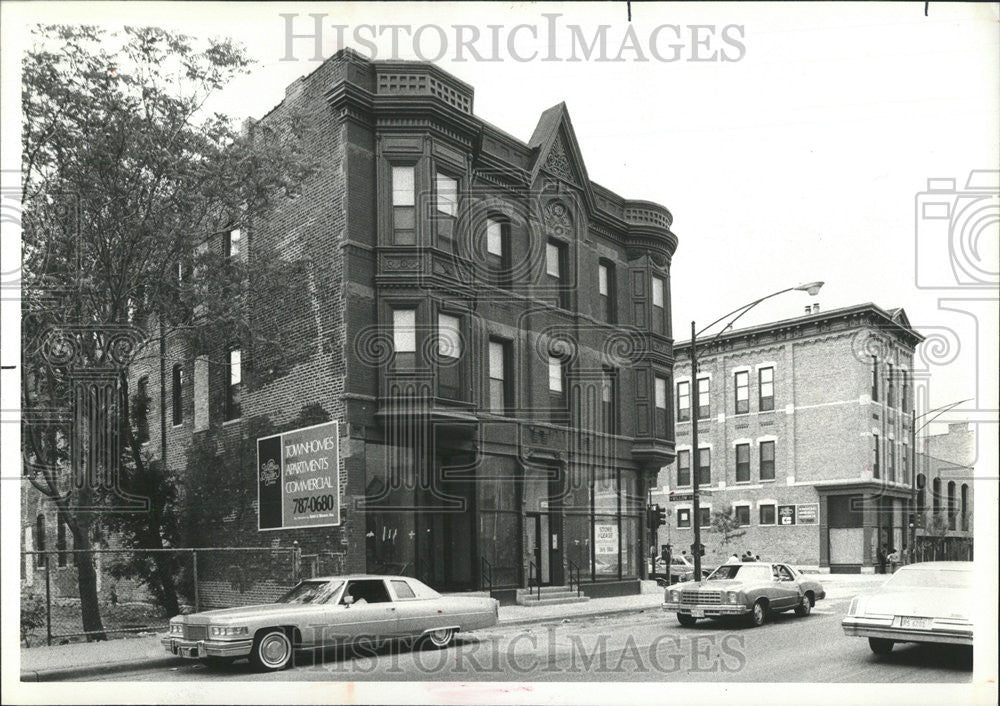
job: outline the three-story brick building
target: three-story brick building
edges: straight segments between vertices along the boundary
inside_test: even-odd
[[[878,546],[902,549],[913,498],[913,353],[922,338],[910,325],[904,312],[866,304],[821,312],[817,306],[803,316],[725,333],[710,343],[699,341],[698,381],[690,380],[690,342],[676,344],[677,461],[664,470],[650,499],[672,510],[669,525],[659,531],[659,541],[673,543],[676,553],[692,545],[692,524],[699,521],[708,565],[750,550],[764,558],[845,571],[872,571]],[[717,514],[730,509],[735,536],[727,543],[712,526]],[[691,476],[700,473],[700,518],[692,517]],[[699,450],[690,448],[691,415],[699,415]]]
[[[133,371],[149,405],[150,450],[181,472],[188,504],[213,505],[188,539],[191,544],[300,546],[304,552],[341,554],[345,570],[406,573],[448,590],[563,584],[578,574],[590,594],[637,591],[646,550],[641,522],[648,487],[674,455],[669,265],[677,245],[668,210],[654,203],[626,200],[590,180],[564,103],[546,110],[527,143],[512,137],[473,114],[473,88],[427,62],[371,62],[346,49],[288,87],[285,100],[261,121],[276,128],[303,114],[312,122],[318,169],[299,189],[300,194],[248,229],[215,235],[209,245],[244,258],[267,252],[302,263],[287,291],[250,314],[273,322],[288,351],[265,355],[236,340],[224,350],[198,350],[179,340],[167,342],[163,380],[157,358]],[[256,441],[262,437],[329,421],[340,422],[340,519],[336,526],[258,531]]]

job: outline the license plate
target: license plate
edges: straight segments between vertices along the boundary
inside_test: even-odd
[[[698,618],[705,617],[705,613],[704,610],[691,610],[691,616],[694,617]]]
[[[199,652],[198,647],[182,647],[181,652],[182,656],[188,658],[196,658],[199,656]]]
[[[932,618],[926,618],[902,616],[900,620],[900,626],[904,628],[930,629],[932,626]]]

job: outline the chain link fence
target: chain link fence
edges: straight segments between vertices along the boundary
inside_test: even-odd
[[[62,644],[93,639],[109,639],[166,630],[172,611],[166,608],[175,602],[181,613],[272,602],[302,578],[344,574],[345,554],[330,552],[303,554],[297,547],[273,548],[246,548],[227,547],[148,550],[119,549],[23,551],[21,558],[21,638],[23,646]],[[84,629],[84,606],[80,596],[80,572],[89,573],[92,566],[101,630]]]

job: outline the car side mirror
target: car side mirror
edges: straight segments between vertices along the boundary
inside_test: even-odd
[[[352,595],[348,595],[343,598],[343,602],[346,607],[350,607],[355,601],[354,597]]]

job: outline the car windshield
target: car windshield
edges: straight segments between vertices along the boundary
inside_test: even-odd
[[[343,586],[343,581],[339,580],[331,581],[303,581],[278,599],[277,603],[308,604],[324,604]]]
[[[772,574],[770,565],[737,564],[727,564],[719,567],[709,576],[707,580],[728,580],[733,579],[757,581],[766,581],[772,579]]]
[[[971,588],[972,582],[972,572],[968,570],[950,570],[935,568],[903,568],[896,572],[885,585],[894,588],[949,588],[964,589]]]

